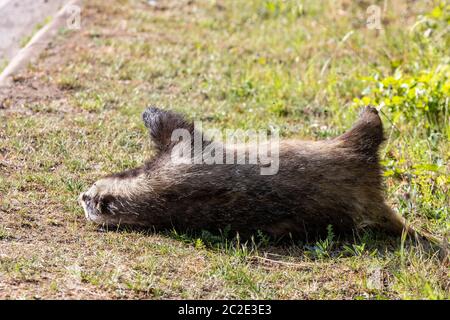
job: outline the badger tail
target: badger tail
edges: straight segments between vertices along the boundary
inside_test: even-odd
[[[376,109],[370,106],[366,106],[361,112],[358,120],[349,131],[336,138],[342,141],[344,145],[350,147],[356,152],[369,158],[376,160],[379,147],[384,140],[382,120],[381,120]]]

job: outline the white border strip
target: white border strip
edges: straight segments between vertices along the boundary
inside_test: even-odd
[[[83,0],[72,0],[63,7],[52,20],[52,21],[37,32],[25,47],[20,50],[12,59],[0,75],[0,87],[9,85],[11,81],[11,77],[19,71],[34,59],[36,59],[41,52],[46,48],[48,44],[61,28],[65,26],[67,22],[69,11],[68,9],[73,6],[81,6]]]

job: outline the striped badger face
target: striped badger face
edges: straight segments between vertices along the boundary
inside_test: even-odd
[[[83,208],[87,219],[97,224],[106,225],[136,225],[157,227],[170,225],[169,217],[165,212],[163,204],[166,200],[164,199],[165,189],[174,184],[174,175],[184,170],[179,166],[175,168],[171,162],[170,152],[175,142],[171,141],[172,132],[177,129],[185,129],[193,134],[194,127],[192,123],[186,121],[181,115],[151,107],[143,113],[143,120],[157,149],[156,157],[141,167],[108,176],[95,182],[90,189],[79,196],[79,202]]]
[[[127,224],[136,224],[139,217],[139,212],[135,204],[134,198],[138,197],[145,189],[143,182],[144,175],[143,172],[135,172],[134,176],[130,173],[129,177],[110,176],[95,182],[89,190],[81,194],[79,200],[84,210],[87,219],[98,224],[110,224],[114,225]]]
[[[87,219],[100,224],[105,223],[105,217],[110,211],[113,198],[112,196],[108,194],[108,182],[104,180],[100,180],[95,183],[88,191],[81,194],[79,198],[79,201],[83,208]]]

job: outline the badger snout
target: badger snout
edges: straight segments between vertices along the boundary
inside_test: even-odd
[[[88,193],[81,193],[78,200],[80,205],[82,206],[84,210],[85,216],[88,220],[91,220],[91,216],[95,214],[96,215],[94,202],[93,202],[91,197],[86,194]]]
[[[89,190],[80,194],[78,200],[79,204],[83,207],[86,219],[97,224],[113,224],[117,219],[118,223],[121,219],[121,202],[111,191],[111,183],[106,179],[102,179],[93,184]]]
[[[101,196],[98,193],[95,183],[88,191],[81,193],[78,200],[80,205],[83,207],[87,220],[96,221],[99,215],[102,214]]]

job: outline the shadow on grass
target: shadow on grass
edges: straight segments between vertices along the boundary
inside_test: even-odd
[[[214,233],[206,230],[198,231],[185,231],[181,232],[174,229],[170,230],[154,230],[146,228],[124,226],[113,229],[103,228],[98,229],[104,232],[137,232],[144,235],[159,235],[182,242],[197,249],[204,249],[245,259],[255,257],[274,263],[282,263],[287,260],[306,261],[327,260],[340,258],[357,257],[376,257],[380,258],[390,254],[396,253],[401,255],[405,248],[416,247],[431,256],[439,253],[441,247],[415,239],[390,235],[378,230],[370,230],[354,231],[350,233],[336,235],[330,224],[326,231],[326,236],[319,236],[307,240],[289,236],[275,239],[259,231],[252,236],[243,238],[237,233],[233,233],[228,230],[221,230]]]

